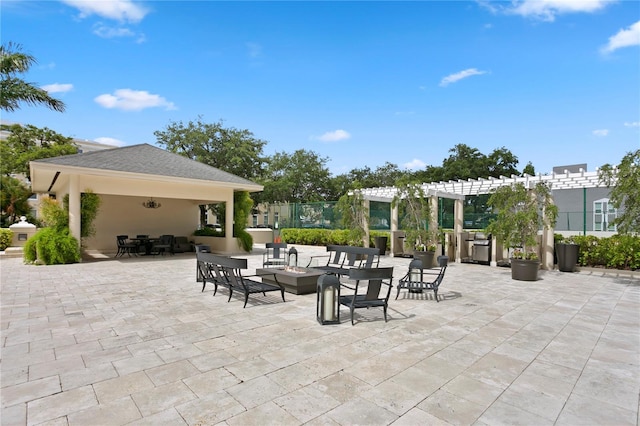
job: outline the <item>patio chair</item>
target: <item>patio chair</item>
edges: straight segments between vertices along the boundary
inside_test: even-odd
[[[439,303],[438,294],[439,285],[442,283],[447,267],[449,258],[446,256],[439,256],[437,260],[440,269],[436,272],[426,272],[430,268],[423,268],[422,262],[417,259],[411,261],[407,274],[398,281],[396,300],[398,298],[401,289],[405,289],[412,293],[421,293],[426,290],[430,290],[434,292],[434,298]]]
[[[128,239],[128,235],[117,235],[117,252],[115,257],[123,256],[126,252],[130,258],[132,253],[137,256],[138,246],[135,242],[133,242]]]
[[[349,307],[351,316],[352,325],[354,325],[354,313],[355,309],[362,308],[382,307],[384,315],[385,322],[387,322],[387,313],[388,301],[392,287],[393,267],[386,267],[382,268],[355,268],[349,270],[349,279],[355,281],[355,288],[345,284],[341,285],[347,288],[353,290],[353,294],[345,295],[340,295],[339,300],[339,304]]]
[[[277,267],[286,266],[288,263],[288,252],[286,243],[265,243],[266,250],[263,254],[263,267]]]
[[[152,250],[153,255],[158,254],[163,255],[168,252],[173,255],[174,254],[173,249],[173,245],[174,235],[161,235],[157,241],[153,243]]]

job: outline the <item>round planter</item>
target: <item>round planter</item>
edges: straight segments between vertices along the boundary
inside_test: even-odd
[[[417,259],[421,260],[423,268],[427,269],[433,267],[434,262],[435,252],[433,251],[414,251],[414,259]]]
[[[579,245],[571,243],[559,243],[555,245],[555,249],[558,259],[558,267],[559,271],[566,272],[574,272],[577,264],[579,252]]]
[[[516,280],[525,281],[536,281],[537,279],[540,262],[539,260],[531,260],[517,259],[511,258],[511,269],[512,279]]]

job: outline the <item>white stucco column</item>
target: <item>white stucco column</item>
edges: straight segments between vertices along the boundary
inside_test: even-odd
[[[233,246],[234,238],[233,234],[234,224],[234,194],[233,189],[227,193],[226,201],[225,216],[225,235],[226,245],[227,249]]]
[[[454,204],[454,225],[455,247],[455,262],[460,263],[462,259],[462,255],[461,250],[463,242],[461,240],[461,235],[463,230],[464,210],[464,199],[455,199]]]
[[[69,178],[69,228],[72,236],[77,239],[79,244],[81,243],[81,211],[80,200],[79,179],[79,175],[71,175]],[[58,201],[62,203],[62,199]]]

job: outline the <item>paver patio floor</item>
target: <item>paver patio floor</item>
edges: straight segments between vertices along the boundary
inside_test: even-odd
[[[316,295],[287,295],[284,304],[277,293],[252,296],[245,310],[240,294],[227,303],[228,293],[222,288],[215,297],[195,281],[195,253],[172,256],[128,258],[55,266],[25,266],[20,259],[1,259],[1,376],[2,425],[199,425],[222,424],[330,425],[505,424],[547,425],[638,425],[640,382],[640,279],[590,272],[571,273],[543,272],[536,283],[512,281],[508,269],[468,264],[451,264],[447,271],[438,304],[430,294],[392,294],[387,324],[380,309],[356,310],[356,324],[352,327],[346,309],[342,309],[342,324],[320,326],[316,320]],[[395,280],[405,273],[410,259],[383,257],[380,266],[395,266]],[[298,246],[301,260],[324,252],[323,248]],[[251,270],[261,266],[261,254],[248,255]]]

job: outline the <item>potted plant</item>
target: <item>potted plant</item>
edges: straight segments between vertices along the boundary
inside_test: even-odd
[[[540,227],[554,227],[557,216],[557,208],[553,203],[549,186],[543,182],[538,182],[528,190],[522,182],[496,189],[491,195],[487,204],[497,211],[497,217],[487,226],[487,231],[491,233],[507,247],[515,249],[511,258],[512,278],[517,280],[532,281],[537,280],[540,262],[537,252],[537,235]]]
[[[423,267],[427,268],[432,266],[436,248],[437,236],[437,230],[430,230],[428,227],[431,211],[428,197],[419,183],[406,181],[400,182],[397,186],[398,191],[392,202],[393,207],[399,206],[400,214],[402,218],[401,227],[405,232],[405,244],[412,248],[414,257],[422,261]]]
[[[573,237],[564,237],[555,243],[555,251],[557,258],[558,270],[564,272],[574,272],[578,261],[579,253],[579,245],[574,241]]]
[[[356,189],[349,193],[341,196],[336,206],[336,209],[340,215],[340,222],[342,227],[348,230],[348,242],[350,245],[359,246],[363,245],[364,238],[366,234],[366,225],[368,212],[365,205],[364,198],[360,190]]]

